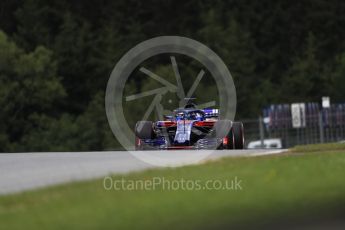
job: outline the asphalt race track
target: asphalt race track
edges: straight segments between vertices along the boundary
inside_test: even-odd
[[[111,174],[121,174],[157,167],[143,162],[137,159],[126,151],[108,151],[104,152],[64,152],[30,153],[0,153],[0,194],[7,194],[63,183],[98,178]],[[223,150],[221,151],[215,151],[206,159],[215,159],[223,157],[250,156],[254,156],[270,154],[278,154],[285,150]],[[168,150],[169,154],[194,154],[199,151],[191,150]],[[185,165],[191,162],[178,162],[175,166]],[[157,154],[166,154],[168,151],[153,151]]]

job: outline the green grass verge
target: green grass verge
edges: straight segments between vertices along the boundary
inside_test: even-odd
[[[231,180],[237,177],[241,182],[242,190],[211,190],[189,191],[180,189],[175,191],[163,190],[161,186],[152,191],[118,191],[112,190],[108,191],[103,188],[103,180],[97,180],[67,184],[34,191],[0,197],[0,229],[139,229],[189,229],[232,228],[254,227],[265,226],[273,222],[289,222],[289,220],[303,218],[307,216],[318,216],[340,211],[345,203],[345,151],[333,151],[329,153],[324,151],[313,154],[297,155],[290,153],[277,156],[271,156],[248,158],[229,158],[196,166],[190,166],[178,168],[153,170],[121,176],[113,176],[112,179],[141,180],[151,180],[156,177],[164,178],[168,180],[201,180],[201,184],[209,180],[218,180],[222,181]]]
[[[290,150],[290,152],[295,152],[306,153],[311,152],[328,151],[337,151],[342,150],[340,151],[345,151],[345,143],[329,143],[325,144],[320,144],[304,145],[300,145],[295,147]]]

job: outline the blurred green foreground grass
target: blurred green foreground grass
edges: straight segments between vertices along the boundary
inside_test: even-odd
[[[150,191],[140,190],[131,191],[123,190],[105,190],[103,186],[103,179],[73,183],[17,194],[0,197],[0,229],[136,229],[179,229],[242,228],[258,228],[262,226],[270,226],[275,223],[280,225],[296,220],[314,217],[316,218],[344,213],[345,201],[345,145],[333,147],[328,151],[329,145],[314,147],[297,147],[291,151],[282,155],[245,158],[227,158],[201,165],[167,169],[157,169],[126,175],[111,176],[113,180],[143,180],[147,181],[159,177],[169,181],[176,180],[201,180],[201,183],[211,180],[227,181],[232,180],[236,177],[240,180],[242,189],[232,190],[164,190],[162,186]]]

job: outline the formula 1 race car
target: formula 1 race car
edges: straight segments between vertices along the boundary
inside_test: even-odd
[[[194,104],[187,104],[183,109],[175,109],[172,116],[165,116],[165,120],[155,122],[149,121],[140,121],[136,123],[135,130],[136,137],[135,144],[136,150],[161,149],[244,149],[244,130],[242,122],[234,122],[230,120],[219,120],[219,114],[218,109],[197,109]]]

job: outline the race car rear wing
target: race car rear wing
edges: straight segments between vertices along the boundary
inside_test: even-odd
[[[219,110],[217,109],[203,109],[203,110],[205,114],[205,118],[218,118],[219,116]]]

